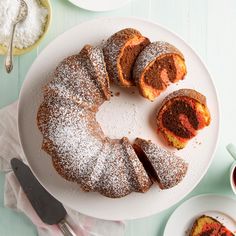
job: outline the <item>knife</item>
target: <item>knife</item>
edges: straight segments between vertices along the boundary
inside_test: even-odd
[[[14,172],[18,180],[30,202],[33,207],[43,222],[47,224],[52,225],[57,224],[64,236],[76,236],[76,235],[70,226],[65,219],[67,213],[63,205],[50,194],[47,191],[38,181],[33,174],[28,166],[18,159],[14,157],[11,161],[11,165]]]

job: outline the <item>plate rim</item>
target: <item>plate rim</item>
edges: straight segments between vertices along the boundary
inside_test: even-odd
[[[184,194],[181,198],[172,203],[169,207],[157,212],[153,211],[150,213],[146,213],[141,216],[134,216],[118,218],[110,217],[101,217],[99,219],[110,220],[126,220],[139,219],[163,212],[165,210],[177,204],[182,200],[190,193],[192,192],[201,181],[206,174],[214,158],[219,141],[220,128],[221,118],[221,113],[219,99],[218,91],[212,78],[213,78],[206,64],[192,46],[186,42],[183,38],[173,31],[166,27],[161,24],[157,23],[154,21],[139,17],[128,16],[130,17],[101,17],[90,20],[85,21],[74,26],[70,28],[64,32],[60,34],[55,38],[51,41],[48,44],[40,53],[35,59],[31,65],[26,75],[24,80],[19,94],[18,113],[17,120],[18,126],[18,131],[20,140],[20,144],[22,148],[24,154],[31,170],[42,186],[47,189],[43,183],[40,180],[34,171],[31,167],[31,161],[27,157],[24,149],[20,121],[21,108],[22,106],[23,89],[26,83],[31,67],[36,63],[38,56],[39,56],[52,45],[57,38],[68,33],[70,31],[84,24],[88,24],[88,23],[107,20],[111,21],[128,20],[130,19],[154,25],[170,33],[174,36],[181,40],[189,48],[190,48],[202,64],[208,75],[211,81],[212,85],[216,98],[216,103],[218,114],[217,131],[217,135],[215,145],[211,156],[207,166],[196,183],[192,185],[191,189]],[[96,217],[99,218],[98,216],[94,216],[86,213],[80,212],[92,217]],[[71,208],[71,206],[66,204],[62,200],[63,205],[67,206]],[[54,194],[50,192],[54,197],[60,201]]]
[[[167,221],[163,232],[163,236],[169,236],[165,234],[167,233],[166,232],[168,225],[175,216],[175,214],[177,214],[180,209],[190,202],[196,199],[210,197],[216,197],[229,200],[233,200],[235,203],[236,206],[236,199],[230,196],[225,194],[211,193],[205,193],[201,194],[195,195],[183,201],[180,205],[176,207],[169,217]],[[206,210],[207,212],[207,209]]]
[[[132,1],[130,0],[124,0],[122,4],[115,4],[114,6],[103,8],[95,9],[94,7],[90,6],[83,1],[85,0],[82,0],[82,2],[81,4],[81,0],[68,0],[69,2],[75,6],[80,8],[86,10],[93,12],[105,12],[115,10],[123,7],[128,4],[128,3]]]

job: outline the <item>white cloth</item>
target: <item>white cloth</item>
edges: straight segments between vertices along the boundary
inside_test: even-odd
[[[43,223],[34,210],[23,191],[10,166],[10,159],[16,157],[22,159],[26,163],[27,163],[20,145],[17,126],[17,103],[14,103],[0,110],[0,171],[4,171],[6,174],[4,194],[4,203],[6,207],[9,207],[22,212],[26,214],[36,226],[38,231],[38,236],[61,236],[61,233],[56,225],[52,226]],[[78,236],[124,236],[125,226],[124,222],[118,221],[110,221],[102,220],[86,216],[69,208],[66,208],[68,215],[68,221]]]

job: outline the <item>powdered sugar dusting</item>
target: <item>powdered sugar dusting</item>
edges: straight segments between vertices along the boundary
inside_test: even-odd
[[[85,65],[89,65],[89,62],[92,64],[93,65],[89,67],[92,69],[90,69],[92,77],[96,77],[100,78],[99,83],[96,83],[97,87],[101,90],[100,91],[104,96],[107,100],[110,99],[110,87],[108,75],[106,70],[106,66],[104,63],[104,58],[103,53],[101,48],[96,47],[90,50],[89,51],[89,56],[90,60],[88,61],[90,62],[83,61],[87,64]],[[96,81],[98,80],[93,80]]]
[[[102,194],[109,197],[121,197],[126,195],[133,191],[142,192],[146,191],[150,187],[151,182],[136,154],[131,152],[132,148],[131,144],[126,139],[118,140],[114,140],[106,138],[95,118],[96,112],[98,108],[107,98],[104,94],[108,89],[109,83],[105,88],[106,82],[105,64],[102,57],[96,50],[91,53],[85,54],[82,48],[82,54],[72,56],[65,59],[57,68],[54,74],[54,79],[44,88],[44,100],[39,109],[38,114],[38,126],[44,137],[43,144],[43,148],[52,158],[54,166],[60,175],[69,180],[80,183],[83,191],[98,191]],[[99,73],[96,71],[99,67],[103,67]],[[97,85],[101,82],[101,86]]]
[[[198,92],[197,91],[192,89],[184,88],[185,89],[180,89],[175,91],[171,93],[167,96],[165,98],[162,103],[160,107],[160,111],[164,105],[169,101],[177,97],[187,97],[191,98],[195,100],[201,104],[204,104],[202,105],[206,106],[206,97],[202,94]]]
[[[107,68],[109,75],[110,79],[114,81],[117,84],[121,83],[120,82],[118,73],[117,62],[120,53],[121,47],[122,49],[125,43],[123,39],[117,40],[113,40],[113,38],[110,38],[106,43],[103,50],[105,58],[106,64],[107,64]]]
[[[142,165],[135,153],[127,138],[124,138],[120,140],[110,140],[109,144],[111,145],[109,151],[109,155],[107,155],[107,160],[105,163],[106,168],[104,168],[103,174],[100,179],[100,183],[97,190],[104,193],[104,191],[109,198],[115,195],[121,197],[126,195],[133,191],[140,192],[144,192],[148,190],[152,184],[147,174],[144,170]]]
[[[120,82],[118,69],[117,65],[120,54],[121,51],[127,42],[132,39],[138,36],[141,36],[140,32],[134,29],[130,28],[127,28],[120,31],[119,31],[111,36],[104,45],[103,51],[107,67],[107,70],[109,74],[110,79],[111,79],[117,84],[123,85]]]
[[[141,139],[137,139],[136,142],[144,152],[147,158],[155,170],[156,173],[159,179],[160,187],[164,189],[167,189],[173,187],[179,183],[183,179],[186,174],[188,168],[188,164],[180,157],[175,155],[171,152],[160,147],[156,145],[150,141],[148,141]]]
[[[78,107],[77,104],[69,100],[64,100],[57,98],[51,98],[41,105],[43,107],[47,107],[48,114],[47,123],[44,123],[45,119],[45,116],[38,116],[39,126],[41,128],[45,138],[49,139],[53,143],[54,149],[54,154],[60,157],[60,162],[63,162],[63,165],[69,165],[71,176],[80,176],[81,183],[85,180],[91,172],[90,167],[92,162],[96,161],[96,156],[101,150],[103,145],[102,140],[102,133],[98,126],[97,131],[95,127],[91,127],[88,121],[88,117],[94,120],[94,114],[90,111],[86,111]],[[101,138],[99,139],[99,134]]]
[[[166,42],[162,41],[156,41],[158,42],[153,42],[144,48],[140,54],[139,55],[135,63],[133,71],[135,81],[136,81],[137,84],[139,80],[141,76],[141,75],[145,69],[148,65],[150,63],[155,60],[159,57],[166,54],[175,54],[180,55],[180,57],[184,58],[183,54],[176,48],[172,45]]]
[[[63,60],[57,68],[55,72],[55,78],[46,86],[46,90],[45,95],[51,96],[51,92],[61,97],[75,100],[80,104],[86,105],[93,108],[97,106],[97,103],[100,104],[104,101],[103,97],[101,93],[94,80],[90,80],[90,75],[88,69],[84,65],[83,61],[80,59],[79,55],[73,55]]]

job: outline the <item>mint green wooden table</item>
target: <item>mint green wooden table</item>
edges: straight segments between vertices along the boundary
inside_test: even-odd
[[[4,58],[0,56],[0,108],[9,104],[17,99],[22,83],[29,68],[33,61],[45,46],[58,35],[75,25],[87,20],[107,16],[131,16],[142,17],[154,21],[171,29],[177,33],[189,43],[200,55],[207,65],[211,73],[219,93],[222,114],[220,139],[214,160],[208,172],[201,182],[187,198],[202,193],[222,193],[236,198],[231,192],[228,180],[228,175],[229,167],[232,161],[225,149],[226,144],[230,142],[236,142],[236,134],[234,125],[236,120],[236,78],[235,74],[236,62],[235,58],[236,52],[236,0],[171,0],[133,0],[126,6],[121,9],[106,13],[96,13],[85,11],[74,6],[65,0],[52,0],[53,12],[53,21],[49,32],[45,39],[37,49],[23,56],[14,59],[15,70],[9,75],[6,74],[3,67]],[[0,173],[0,236],[25,236],[36,235],[36,230],[26,216],[3,207],[3,195],[4,175]],[[173,211],[178,205],[175,206],[163,212],[144,219],[129,221],[127,225],[126,236],[161,236],[168,218]]]

